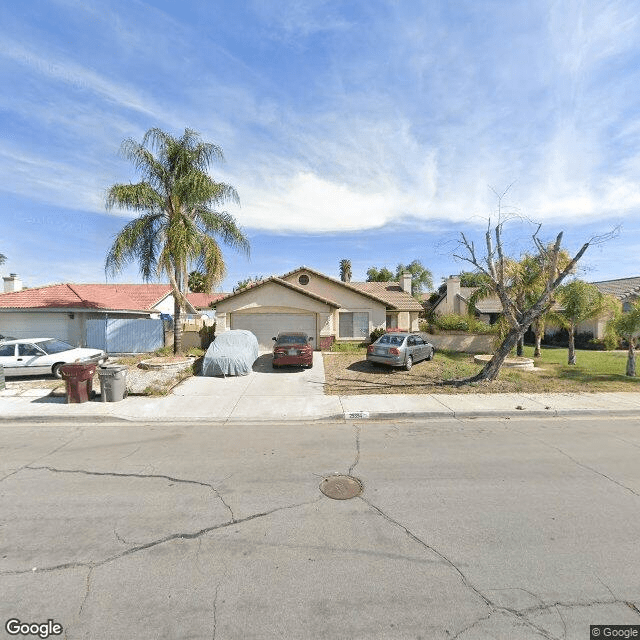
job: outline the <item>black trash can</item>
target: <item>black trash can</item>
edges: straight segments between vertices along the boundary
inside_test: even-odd
[[[102,402],[115,402],[123,400],[126,396],[126,376],[127,366],[103,366],[98,370],[98,374],[100,381]]]
[[[65,382],[67,403],[83,403],[89,401],[95,394],[92,388],[93,379],[96,369],[96,363],[73,363],[60,366],[60,372]]]

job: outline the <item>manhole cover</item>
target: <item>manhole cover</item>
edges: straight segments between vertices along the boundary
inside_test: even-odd
[[[363,487],[360,481],[353,477],[345,475],[335,475],[323,479],[319,488],[323,494],[330,498],[338,500],[344,500],[353,498],[359,495],[363,491]]]

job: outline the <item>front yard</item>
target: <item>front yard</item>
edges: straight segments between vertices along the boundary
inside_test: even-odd
[[[544,393],[640,391],[640,378],[630,378],[625,375],[627,352],[577,351],[577,366],[567,366],[567,348],[544,348],[540,358],[535,359],[535,369],[531,371],[503,368],[498,379],[494,382],[458,387],[440,384],[444,380],[463,378],[474,374],[482,368],[473,361],[473,355],[453,352],[437,352],[433,361],[419,362],[409,371],[374,366],[366,360],[366,349],[348,353],[323,353],[326,378],[325,393],[329,395],[451,393]],[[524,356],[533,357],[533,347],[525,347]]]

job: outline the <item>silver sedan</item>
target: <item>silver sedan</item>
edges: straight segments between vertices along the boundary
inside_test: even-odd
[[[385,334],[368,347],[366,360],[376,364],[383,364],[395,367],[402,367],[408,371],[412,368],[413,364],[421,360],[432,360],[435,350],[433,345],[425,340],[420,334],[396,332]]]

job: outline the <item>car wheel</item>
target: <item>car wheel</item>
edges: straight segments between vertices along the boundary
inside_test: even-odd
[[[52,366],[52,374],[55,378],[60,379],[62,379],[62,374],[60,368],[65,364],[63,363],[58,363]]]
[[[431,350],[431,351],[427,357],[426,360],[431,361],[433,358],[434,354],[434,350]]]
[[[411,356],[407,356],[406,361],[404,365],[404,368],[406,371],[410,371],[412,367],[413,363],[413,360]]]
[[[280,366],[274,363],[276,362],[272,362],[272,368],[274,369],[278,369],[279,367]]]

